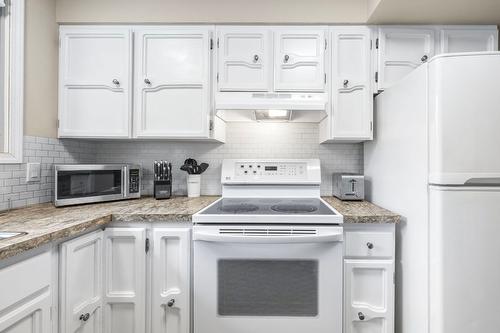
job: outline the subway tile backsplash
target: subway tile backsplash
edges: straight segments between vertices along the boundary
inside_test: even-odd
[[[332,195],[331,176],[333,172],[363,172],[363,144],[318,144],[318,125],[302,123],[232,123],[227,125],[227,139],[225,144],[199,141],[138,141],[134,140],[98,141],[67,139],[57,139],[28,136],[24,137],[24,163],[19,165],[0,165],[0,210],[22,207],[27,205],[52,201],[54,184],[53,173],[53,165],[61,163],[121,163],[126,162],[142,164],[143,170],[143,195],[152,195],[152,162],[161,159],[170,161],[173,165],[173,190],[175,195],[186,195],[186,174],[179,169],[185,159],[191,157],[201,162],[209,163],[210,167],[202,176],[201,195],[219,195],[221,191],[220,177],[221,161],[226,158],[320,158],[322,168],[322,179],[321,194]],[[26,183],[26,165],[30,162],[41,162],[41,182]]]
[[[33,204],[48,202],[52,201],[53,197],[54,177],[54,169],[52,165],[62,163],[91,163],[95,161],[95,143],[78,140],[62,140],[40,137],[24,136],[24,149],[23,164],[16,164],[0,165],[0,210],[5,210],[11,208],[17,208]],[[39,182],[26,182],[26,163],[33,163],[37,162],[41,163],[41,178]]]
[[[158,141],[100,142],[97,148],[96,160],[100,163],[131,162],[143,164],[143,193],[152,195],[152,164],[155,159],[164,159],[173,163],[173,190],[175,195],[186,195],[186,173],[179,169],[185,159],[189,157],[195,158],[199,163],[204,162],[209,163],[210,167],[202,176],[201,195],[217,195],[221,193],[220,174],[222,160],[228,158],[320,158],[322,168],[322,194],[327,195],[332,194],[331,177],[332,172],[362,172],[363,164],[363,144],[331,144],[319,145],[318,124],[298,123],[230,123],[227,127],[227,139],[225,144],[202,142],[172,142]]]

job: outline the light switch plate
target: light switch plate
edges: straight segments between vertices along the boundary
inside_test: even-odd
[[[29,182],[39,182],[41,179],[41,164],[39,163],[27,163],[26,171],[27,169],[26,177],[26,181]]]

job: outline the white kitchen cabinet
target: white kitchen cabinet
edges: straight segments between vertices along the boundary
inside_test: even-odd
[[[372,51],[371,47],[372,35],[370,28],[361,26],[335,27],[331,30],[331,100],[332,109],[331,116],[323,121],[331,122],[331,133],[326,139],[334,141],[348,141],[353,142],[369,140],[373,138],[372,126],[373,114],[372,71]]]
[[[437,28],[440,36],[438,52],[441,53],[476,52],[487,51],[498,51],[498,31],[497,26],[444,26]]]
[[[415,27],[407,26],[383,26],[379,28],[379,35],[377,44],[378,50],[378,86],[379,90],[383,90],[389,87],[404,77],[409,73],[435,55],[435,30],[430,26]]]
[[[72,240],[66,242],[61,245],[60,252],[60,331],[66,333],[82,332],[87,333],[97,333],[102,332],[103,301],[102,297],[103,255],[103,232],[99,230]]]
[[[271,90],[271,75],[273,66],[272,51],[272,34],[270,29],[266,27],[253,27],[221,26],[217,28],[217,42],[218,54],[217,58],[218,68],[218,90],[222,92],[227,91],[258,91],[265,92]]]
[[[345,322],[344,333],[390,333],[394,332],[394,303],[393,260],[354,259],[356,260],[346,259],[344,262],[344,289],[346,302],[344,306],[345,314]]]
[[[146,313],[146,254],[145,250],[146,228],[129,228],[107,228],[104,232],[104,272],[103,324],[105,333],[143,333],[146,329],[145,317]]]
[[[344,333],[394,333],[395,261],[394,255],[395,249],[395,225],[388,224],[386,225],[345,225],[344,230],[345,237],[344,266]]]
[[[0,298],[0,333],[46,333],[51,332],[52,328],[51,318],[53,285],[52,284],[51,268],[52,264],[50,250],[41,254],[36,255],[30,258],[0,269],[0,284],[2,291]]]
[[[153,333],[190,333],[190,288],[191,232],[190,228],[153,228],[152,272],[152,306],[151,313]]]
[[[134,135],[139,138],[209,138],[209,126],[211,107],[211,43],[212,27],[177,27],[146,28],[135,31],[135,82]]]
[[[324,92],[326,82],[325,61],[325,52],[327,45],[327,41],[325,35],[326,27],[281,27],[275,29],[274,36],[274,91]]]
[[[131,131],[131,84],[132,58],[131,29],[122,27],[72,26],[65,26],[60,28],[59,98],[59,112],[58,129],[59,137],[106,138],[129,138]]]

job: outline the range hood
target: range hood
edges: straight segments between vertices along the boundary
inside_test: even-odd
[[[274,122],[278,121],[285,122],[303,122],[318,123],[326,117],[327,99],[326,94],[322,93],[263,93],[232,92],[230,93],[221,93],[216,96],[216,100],[215,107],[217,111],[216,115],[223,120],[227,122],[240,122],[259,121]]]

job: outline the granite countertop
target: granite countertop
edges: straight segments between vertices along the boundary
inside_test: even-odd
[[[0,260],[5,259],[48,243],[77,235],[107,224],[112,221],[123,222],[191,222],[192,215],[217,200],[218,196],[203,196],[198,198],[177,197],[167,200],[156,200],[150,197],[133,200],[57,208],[50,203],[36,205],[0,214],[0,231],[17,232],[24,232],[25,234],[8,239],[0,240]],[[332,197],[322,197],[344,216],[344,223],[399,223],[398,215],[365,201],[357,202],[344,202]]]
[[[344,223],[356,223],[360,224],[369,223],[373,224],[394,223],[399,223],[401,216],[367,201],[342,201],[335,197],[321,197],[339,212],[344,218]]]
[[[136,200],[120,201],[67,207],[57,208],[51,203],[35,205],[0,214],[0,231],[22,232],[26,234],[0,241],[0,260],[13,256],[51,242],[77,235],[104,225],[112,221],[125,222],[191,222],[191,216],[219,198],[215,196],[204,196],[197,198],[177,197],[167,200],[158,200],[148,197]]]

